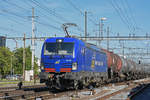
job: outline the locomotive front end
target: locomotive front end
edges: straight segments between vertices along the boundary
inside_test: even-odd
[[[75,40],[71,38],[50,38],[52,39],[47,39],[44,44],[42,49],[41,60],[42,65],[43,65],[41,69],[40,77],[41,83],[45,81],[47,86],[52,86],[62,88],[64,84],[64,87],[66,87],[66,84],[70,83],[71,86],[72,84],[68,78],[71,78],[65,73],[75,72],[79,69],[78,68],[77,62],[75,56]]]
[[[63,42],[63,40],[62,39],[58,39],[58,41],[53,43],[51,42],[49,42],[45,43],[44,50],[44,65],[45,63],[44,68],[44,70],[47,72],[71,72],[72,68],[73,59],[74,55],[74,43],[70,42]]]

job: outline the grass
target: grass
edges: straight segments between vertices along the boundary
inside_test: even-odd
[[[1,81],[0,84],[0,88],[2,86],[11,84],[15,85],[19,83],[21,81],[17,80],[10,80],[2,79],[4,80],[0,80]],[[26,85],[33,85],[34,83],[34,81],[23,81],[23,84]],[[39,83],[39,80],[36,80],[36,83]]]

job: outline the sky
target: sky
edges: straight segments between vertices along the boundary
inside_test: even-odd
[[[103,23],[103,33],[106,37],[106,28],[109,27],[111,36],[117,36],[117,34],[122,36],[126,36],[136,34],[134,35],[142,36],[146,34],[150,35],[149,31],[150,23],[149,24],[150,18],[150,5],[149,7],[150,1],[148,0],[0,0],[0,36],[15,37],[23,37],[24,33],[26,34],[26,37],[31,37],[32,31],[32,22],[31,18],[32,14],[32,9],[34,6],[35,16],[35,33],[36,37],[47,37],[58,36],[63,37],[65,34],[62,28],[62,24],[67,23],[75,23],[79,27],[69,27],[69,31],[71,35],[84,36],[84,12],[87,11],[87,29],[89,36],[95,36],[98,34],[100,19],[104,17],[107,19]],[[149,48],[149,41],[132,41],[130,42],[124,42],[125,47],[136,47]],[[36,46],[35,55],[40,58],[40,54],[42,45],[44,41],[36,41]],[[13,51],[16,47],[15,40],[7,40],[7,46]],[[114,41],[110,41],[110,48],[118,47],[122,47],[122,42]],[[23,47],[23,42],[17,39],[18,47]],[[106,41],[101,41],[101,47],[106,49]],[[26,46],[31,45],[31,40],[26,40]],[[113,50],[117,53],[122,53],[122,50]],[[95,42],[92,41],[92,43],[97,43]]]

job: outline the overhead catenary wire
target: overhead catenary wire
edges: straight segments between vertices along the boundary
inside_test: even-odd
[[[117,5],[116,7],[115,4],[113,1],[114,0],[109,0],[110,2],[110,3],[119,16],[122,22],[126,25],[130,32],[131,32],[131,28],[128,22],[127,20],[126,22],[126,18],[122,15],[122,11],[121,13],[120,10]]]
[[[22,25],[26,27],[29,27],[27,25],[23,24],[23,23],[18,21],[14,18],[7,16],[7,19],[20,25]]]
[[[25,17],[26,16],[22,16],[19,14],[14,13],[16,12],[11,12],[5,9],[0,9],[0,11],[1,11],[8,14],[15,16],[19,18],[27,20]]]
[[[21,32],[19,31],[15,29],[16,30],[13,29],[0,26],[1,31],[2,30],[14,32],[19,33]]]
[[[50,9],[45,6],[43,5],[45,4],[41,4],[41,2],[39,6],[39,2],[35,0],[31,0],[32,2],[33,3],[40,7],[40,8],[48,12],[53,12],[50,14],[54,13],[54,16],[64,21],[69,22],[68,20],[64,18],[60,15],[55,13],[51,10],[48,10]],[[77,29],[79,30],[77,31],[84,32],[79,26],[76,26],[80,28]],[[44,9],[43,8],[44,6]],[[46,8],[46,9],[45,10],[45,8]],[[61,22],[61,24],[62,24],[62,23]]]
[[[96,22],[98,22],[94,16],[93,13],[90,13],[89,16],[92,17],[93,22],[97,25]]]
[[[66,0],[73,8],[79,12],[80,12],[80,13],[83,17],[84,15],[85,17],[84,12],[80,11],[82,10],[80,9],[70,0]],[[92,19],[94,18],[89,18],[88,16],[89,21],[91,21],[94,25],[98,24]]]
[[[84,16],[85,17],[84,11],[83,13],[82,10],[76,6],[73,2],[70,1],[72,0],[66,0],[66,2],[67,2],[77,11],[82,15],[80,16]],[[89,21],[93,23],[95,25],[97,25],[95,21],[92,21],[94,20],[88,17]],[[84,33],[84,30],[78,25],[79,28],[78,28],[80,32]],[[88,34],[89,34],[89,33],[88,32]],[[81,37],[81,34],[80,35]]]
[[[134,22],[135,26],[137,26],[137,23],[134,16],[133,17],[133,12],[130,5],[129,6],[128,0],[124,0],[125,4],[126,2],[127,8],[128,8],[131,15],[132,19]]]
[[[39,24],[49,27],[53,27],[51,28],[55,29],[59,31],[62,31],[62,29],[52,25],[45,23],[43,23],[38,21],[34,21],[37,22]]]
[[[125,16],[128,22],[128,24],[130,20],[130,24],[133,25],[133,23],[129,13],[127,9],[126,5],[123,0],[120,0],[120,6],[122,3],[122,6],[120,7],[119,8],[124,15],[124,12],[126,16]],[[116,5],[119,6],[119,4]],[[116,3],[116,2],[115,1],[115,3]]]
[[[3,13],[1,14],[3,17],[4,14],[8,14],[14,17],[17,17],[22,18],[24,17],[16,14],[16,13],[8,11],[9,10],[4,9],[0,9],[0,11]],[[21,32],[15,29],[3,27],[1,25],[0,29],[7,31],[16,32],[16,33],[20,33]],[[18,24],[22,24],[14,19],[16,18],[13,19],[11,16],[10,19],[7,15],[7,19],[14,22]],[[24,25],[24,24],[23,23],[23,25]]]
[[[131,15],[133,21],[135,25],[135,30],[141,30],[142,32],[146,32],[144,29],[139,26],[139,23],[138,25],[134,15],[133,14],[133,10],[132,10],[130,5],[129,4],[128,0],[124,0],[125,4],[126,2],[127,8],[128,8]]]
[[[1,11],[2,11],[9,14],[14,16],[25,20],[26,21],[28,21],[28,19],[18,14],[11,12],[10,12],[7,10],[2,9]],[[59,30],[57,29],[60,29],[56,27],[56,26],[48,24],[41,22],[37,21],[38,23],[44,25],[45,26],[49,26],[49,29],[51,26],[51,28]]]
[[[121,7],[119,5],[115,0],[111,0],[114,1],[114,4],[118,10],[121,15],[128,25],[130,29],[131,32],[131,25],[128,17],[127,14],[125,14]]]
[[[23,11],[30,11],[26,9],[21,6],[18,5],[14,3],[7,0],[1,0],[11,6],[17,7],[20,11],[21,8]],[[7,16],[7,19],[21,25],[28,27],[28,25],[24,24],[20,21],[16,20],[18,18],[13,18],[9,16]],[[3,11],[5,13],[8,13],[9,15],[8,9],[7,12]],[[11,15],[14,15],[14,13],[12,14],[11,12]],[[4,14],[2,15],[6,16]],[[17,15],[13,16],[14,17]]]
[[[40,20],[42,18],[46,19],[50,19],[50,21],[52,21],[58,24],[62,24],[63,23],[59,21],[54,19],[55,18],[53,18],[49,16],[45,13],[40,11],[41,10],[37,9],[40,14]],[[30,6],[32,6],[32,4],[27,1],[29,0],[23,1],[25,0],[22,0],[23,2]],[[39,5],[35,5],[38,7],[42,9]],[[44,16],[41,16],[42,15]]]
[[[78,29],[77,27],[78,31],[83,32],[85,31],[78,25],[78,27],[77,25]],[[39,2],[35,0],[31,0],[34,1],[37,3]],[[42,5],[43,6],[47,8],[46,6]],[[58,24],[62,24],[64,23],[60,23]],[[49,9],[48,7],[47,11]],[[68,19],[67,22],[69,22]],[[38,4],[37,6],[39,6]],[[32,1],[32,3],[33,3],[33,2]],[[41,6],[41,3],[40,4]],[[41,9],[42,9],[42,8],[41,7]],[[46,10],[46,9],[45,8],[45,10]],[[51,9],[51,11],[52,11],[52,10]],[[61,15],[60,14],[60,16],[61,16]],[[62,18],[61,17],[61,19],[62,19]]]
[[[30,0],[30,2],[31,2],[39,7],[44,10],[49,14],[54,16],[60,20],[66,22],[68,22],[68,20],[63,17],[59,14],[55,12],[48,8],[49,7],[44,6],[44,4],[37,2],[39,1],[34,0]]]
[[[85,16],[84,12],[82,12],[80,8],[79,8],[72,2],[70,1],[72,0],[66,0],[71,6],[83,16]],[[89,21],[93,23],[93,25],[97,25],[97,24],[93,19],[93,18],[88,17]],[[82,31],[80,32],[85,32],[82,30],[84,29],[80,28]],[[79,25],[78,24],[78,26],[79,26]],[[88,34],[89,34],[89,33],[88,32]]]
[[[20,9],[23,9],[25,11],[31,11],[21,6],[9,1],[10,0],[1,0],[8,4],[16,7]]]
[[[63,21],[67,21],[65,18],[62,18],[62,16],[61,15],[55,14],[54,12],[52,12],[52,10],[49,10],[50,9],[43,5],[43,4],[40,3],[40,5],[39,5],[39,2],[35,0],[31,0],[32,3],[34,3],[37,6],[46,11],[46,12],[49,13],[50,15],[53,15]],[[42,25],[47,25],[47,26],[50,26],[60,31],[62,30],[54,26],[52,26],[53,25],[47,24],[47,23],[41,23],[41,22],[38,22],[39,24],[42,24]],[[59,24],[61,24],[58,22]],[[81,30],[79,30],[80,32]],[[54,13],[54,14],[53,13]]]
[[[73,3],[69,0],[66,0],[75,10],[79,11],[82,16],[84,16],[84,13]]]
[[[132,9],[130,8],[129,10],[129,3],[128,5],[127,0],[120,0],[122,4],[123,9],[126,16],[131,25],[132,29],[133,27],[133,32],[132,32],[133,34],[137,25],[135,20],[133,16],[133,14],[130,10]]]
[[[128,2],[128,0],[120,0],[120,5],[119,7],[119,3],[118,5],[119,1],[113,0],[110,2],[113,3],[115,7],[116,7],[116,9],[114,7],[113,7],[116,11],[117,8],[118,11],[120,12],[120,14],[128,25],[125,25],[130,28],[128,28],[131,34],[132,33],[133,33],[137,30],[142,30],[140,29],[142,28],[138,29],[139,27],[136,21],[134,16],[133,15],[132,9],[131,8]],[[111,5],[113,6],[112,4]],[[117,11],[116,12],[118,13]]]
[[[3,10],[2,8],[2,11],[13,16],[17,18],[19,18],[27,20],[27,18],[21,16],[15,13],[11,12],[7,11],[9,10]],[[38,25],[39,24],[49,27],[47,28],[52,28],[60,31],[62,30],[53,25],[48,24],[41,22],[38,21]],[[18,31],[14,31],[16,30],[6,28],[4,27],[0,27],[1,29],[6,31],[7,30],[8,31],[21,33]],[[23,25],[24,25],[24,24],[23,23]]]

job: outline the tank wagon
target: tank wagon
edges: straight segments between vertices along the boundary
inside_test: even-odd
[[[122,68],[120,72],[120,73],[124,75],[126,81],[127,80],[131,80],[143,78],[148,77],[149,73],[149,71],[148,73],[146,69],[145,69],[143,64],[138,64],[133,61],[129,59],[127,59],[123,57],[121,57],[122,63]]]
[[[42,83],[46,83],[46,84],[49,88],[64,89],[69,88],[73,88],[77,89],[78,88],[82,88],[90,85],[97,86],[105,82],[109,82],[112,80],[119,81],[123,80],[127,80],[135,78],[140,78],[144,77],[144,75],[140,75],[143,77],[138,77],[138,76],[141,72],[140,67],[134,62],[123,57],[118,56],[118,55],[104,49],[99,48],[96,46],[92,44],[86,43],[83,41],[76,38],[68,37],[56,37],[54,38],[50,38],[46,40],[45,41],[42,48],[41,57],[41,65],[40,82]]]
[[[119,73],[122,67],[122,61],[120,57],[116,54],[114,54],[114,53],[109,51],[105,49],[101,49],[106,53],[107,57],[107,61],[108,69],[108,78],[111,78],[116,77],[120,75]]]
[[[126,58],[122,56],[118,56],[118,55],[105,49],[101,49],[106,53],[107,57],[108,73],[108,78],[113,80],[114,81],[118,81],[129,80],[134,79],[145,78],[143,77],[147,76],[148,73],[144,73],[147,71],[143,69],[143,65],[140,65],[129,59],[126,59]]]

